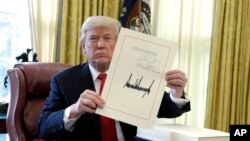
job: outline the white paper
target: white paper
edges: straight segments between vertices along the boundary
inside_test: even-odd
[[[167,124],[163,125],[157,125],[152,129],[138,128],[136,137],[141,138],[152,141],[170,141],[168,140],[175,141],[229,141],[230,136],[229,133],[217,130],[210,129],[206,128],[203,128],[192,126],[177,124]]]
[[[107,78],[102,93],[102,97],[106,102],[105,107],[101,109],[97,107],[96,113],[105,116],[140,127],[153,127],[163,95],[166,84],[165,77],[165,72],[172,67],[173,61],[177,48],[177,44],[158,38],[154,36],[138,32],[124,28],[122,28],[119,34],[109,71],[107,73]]]

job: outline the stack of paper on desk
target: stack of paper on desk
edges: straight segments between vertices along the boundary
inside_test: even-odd
[[[175,124],[167,124],[165,125],[158,125],[151,129],[138,128],[137,135],[137,137],[152,141],[229,141],[229,133],[223,132],[221,131],[204,128],[195,127],[183,125]]]

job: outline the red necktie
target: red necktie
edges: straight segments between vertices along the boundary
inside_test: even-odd
[[[101,116],[100,117],[101,127],[102,137],[102,141],[117,141],[117,137],[116,132],[115,122],[114,120],[107,117]],[[100,88],[100,93],[101,95],[102,91],[105,81],[107,74],[99,74],[98,79],[102,80],[101,81]]]

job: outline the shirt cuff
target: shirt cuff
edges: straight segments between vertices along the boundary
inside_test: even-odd
[[[185,93],[185,98],[178,98],[174,97],[172,93],[174,92],[172,91],[170,91],[170,97],[173,102],[177,104],[176,105],[180,108],[190,101],[190,100],[186,94]]]
[[[64,122],[64,126],[65,130],[72,132],[74,129],[74,124],[80,116],[76,118],[69,119],[70,111],[70,107],[66,108],[66,110],[64,112],[63,120]]]

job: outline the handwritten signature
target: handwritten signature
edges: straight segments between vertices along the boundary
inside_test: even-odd
[[[132,76],[132,72],[129,77],[124,86],[125,87],[132,89],[138,90],[139,91],[143,91],[144,93],[142,96],[143,99],[146,94],[149,95],[149,94],[151,90],[151,88],[154,82],[154,79],[148,88],[140,86],[141,82],[142,82],[143,76],[140,76],[142,77],[138,80],[137,78],[136,81],[134,84],[130,83]]]
[[[160,63],[160,61],[156,61],[158,60],[154,57],[152,57],[148,55],[144,55],[142,56],[137,60],[136,65],[137,66],[142,68],[153,72],[160,73],[158,66],[157,68],[157,63]]]

